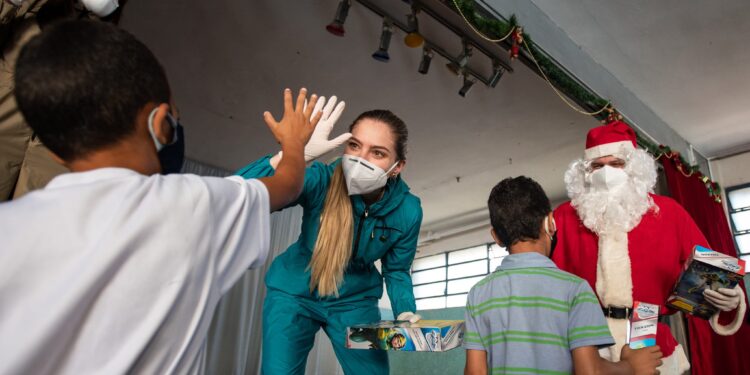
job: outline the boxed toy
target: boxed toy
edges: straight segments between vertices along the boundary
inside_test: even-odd
[[[721,288],[734,288],[743,277],[745,273],[745,261],[712,250],[701,246],[695,246],[693,255],[686,265],[671,295],[666,302],[668,306],[704,319],[708,319],[719,310],[704,299],[703,293],[705,289],[717,290]]]
[[[645,303],[636,300],[634,303],[632,316],[628,322],[628,331],[627,340],[631,349],[638,349],[656,345],[656,339],[659,311],[659,305]]]
[[[382,321],[375,323],[358,325],[347,328],[347,348],[354,349],[395,350],[406,351],[428,351],[435,352],[446,351],[460,346],[463,341],[464,321],[458,320],[421,320],[416,323],[411,323],[407,321]]]

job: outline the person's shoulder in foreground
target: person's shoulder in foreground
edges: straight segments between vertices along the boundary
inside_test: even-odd
[[[304,108],[305,93],[293,104],[290,90],[285,91],[285,116],[279,123],[266,113],[266,122],[287,155],[276,176],[258,180],[204,178],[190,175],[161,176],[165,150],[174,150],[178,127],[172,113],[171,96],[164,70],[148,48],[129,33],[110,24],[88,21],[66,21],[52,26],[28,42],[19,55],[15,78],[15,93],[19,108],[32,129],[58,160],[74,172],[54,179],[47,188],[0,206],[0,234],[5,242],[0,252],[0,297],[4,306],[0,319],[0,341],[15,344],[0,351],[0,373],[121,373],[138,369],[154,373],[179,372],[194,364],[210,322],[211,313],[220,296],[249,266],[263,261],[268,247],[270,210],[294,199],[301,188],[304,169],[302,150],[316,122]]]
[[[623,350],[624,361],[616,364],[604,360],[598,356],[598,347],[611,345],[613,341],[596,297],[584,280],[558,269],[549,258],[556,242],[556,228],[548,198],[541,187],[534,180],[521,176],[503,180],[492,189],[488,202],[492,227],[491,233],[497,244],[508,248],[510,254],[496,271],[475,285],[470,292],[467,304],[465,346],[467,350],[465,374],[476,374],[513,371],[575,373],[630,373],[634,370],[653,371],[659,364],[658,349],[635,351]]]

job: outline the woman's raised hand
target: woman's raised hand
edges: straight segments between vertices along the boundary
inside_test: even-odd
[[[348,132],[344,133],[333,139],[329,139],[330,134],[335,124],[341,116],[345,108],[345,102],[341,101],[337,103],[337,96],[332,96],[326,101],[326,97],[320,97],[314,106],[313,115],[322,110],[322,116],[304,149],[304,155],[306,163],[312,161],[336,148],[351,138],[352,134]]]

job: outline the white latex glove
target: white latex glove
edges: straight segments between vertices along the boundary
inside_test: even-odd
[[[739,286],[735,286],[735,289],[723,288],[719,288],[717,292],[709,289],[704,290],[704,296],[707,301],[722,311],[731,311],[737,308],[740,302],[742,292],[738,291]]]
[[[421,316],[412,312],[402,312],[402,313],[398,315],[397,320],[402,321],[408,321],[411,323],[415,323],[421,320]]]
[[[313,115],[322,109],[322,116],[308,142],[305,146],[304,153],[305,161],[309,162],[331,151],[345,142],[353,135],[350,133],[344,133],[333,139],[328,139],[333,127],[340,117],[345,108],[345,102],[341,101],[337,103],[337,96],[331,96],[327,102],[324,96],[319,98],[313,111]]]

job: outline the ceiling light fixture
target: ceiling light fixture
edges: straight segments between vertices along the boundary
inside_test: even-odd
[[[392,26],[388,20],[384,18],[382,29],[379,46],[378,50],[373,53],[372,56],[374,59],[383,62],[389,62],[389,57],[388,50],[392,33]]]
[[[446,67],[453,73],[457,76],[463,74],[463,69],[467,66],[469,58],[472,54],[472,49],[471,45],[464,40],[462,40],[463,50],[462,54],[458,57],[456,62],[452,61],[447,64],[446,63]]]
[[[493,62],[493,72],[491,76],[490,77],[488,85],[494,89],[505,72],[505,70],[497,61]]]
[[[343,37],[345,33],[344,27],[344,23],[347,17],[350,6],[351,5],[350,0],[342,0],[338,5],[334,20],[326,26],[326,30],[332,34],[341,37]]]
[[[432,49],[426,47],[423,49],[423,53],[422,58],[420,62],[418,72],[422,74],[427,74],[430,66],[431,61],[434,55]]]
[[[474,77],[472,77],[464,75],[463,80],[463,84],[461,88],[458,93],[461,97],[465,97],[466,95],[472,87],[476,80]]]
[[[421,47],[424,43],[424,37],[419,33],[419,29],[417,16],[418,10],[414,5],[412,8],[412,13],[407,16],[407,27],[408,32],[404,39],[404,43],[411,48],[416,48]]]

